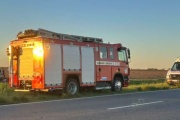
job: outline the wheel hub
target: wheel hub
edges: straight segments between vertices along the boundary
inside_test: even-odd
[[[115,87],[116,91],[120,91],[122,85],[120,81],[118,79],[115,83]]]
[[[72,82],[70,82],[68,86],[68,89],[69,93],[73,95],[74,94],[77,92],[77,87],[76,83]]]

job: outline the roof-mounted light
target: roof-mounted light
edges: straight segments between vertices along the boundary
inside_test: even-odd
[[[33,37],[37,36],[37,31],[35,30],[30,29],[28,30],[23,31],[25,32],[20,32],[17,34],[17,38],[20,39],[29,37]]]

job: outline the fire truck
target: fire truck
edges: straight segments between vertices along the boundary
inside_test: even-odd
[[[50,31],[44,29],[40,29],[36,30],[29,29],[24,31],[17,34],[17,39],[10,42],[9,48],[7,48],[7,54],[9,57],[9,85],[15,89],[15,91],[50,91],[61,90],[66,91],[67,94],[74,95],[78,93],[81,88],[93,88],[97,90],[104,89],[110,89],[113,91],[121,91],[123,87],[127,87],[129,82],[130,68],[129,69],[130,54],[130,50],[119,43],[115,44],[105,43],[104,44],[102,39],[98,38],[66,34],[58,33]]]

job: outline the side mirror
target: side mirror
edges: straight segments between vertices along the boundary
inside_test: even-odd
[[[131,58],[130,53],[130,49],[127,49],[128,55],[129,60]]]

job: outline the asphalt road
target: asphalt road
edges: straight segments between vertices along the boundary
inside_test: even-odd
[[[0,105],[0,120],[180,120],[180,88],[175,90],[170,90],[150,92],[137,93],[120,95],[115,95],[105,96],[86,98],[80,98],[68,100],[58,100],[45,102],[29,103],[25,104],[7,105]]]

